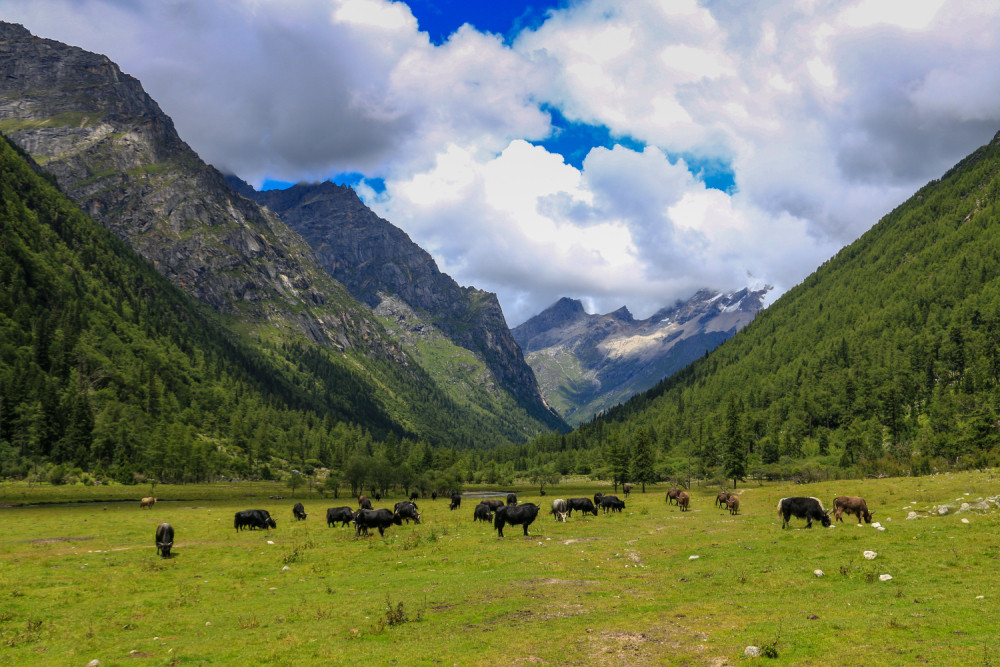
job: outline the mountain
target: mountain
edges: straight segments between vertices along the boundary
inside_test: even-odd
[[[696,458],[695,474],[709,474],[742,459],[758,474],[789,474],[793,468],[806,478],[814,467],[801,465],[802,458],[867,474],[920,474],[953,467],[996,466],[1000,458],[1000,132],[992,140],[920,190],[770,306],[729,341],[650,390],[613,409],[573,434],[576,447],[592,447],[596,435],[609,442],[640,430],[654,434],[664,454]]]
[[[636,321],[625,306],[606,315],[587,314],[580,301],[564,298],[514,329],[513,334],[538,378],[544,396],[570,423],[579,424],[595,414],[648,389],[730,338],[762,309],[769,286],[759,290],[744,289],[730,294],[703,289],[688,300],[660,310],[648,319]]]
[[[434,327],[457,349],[470,351],[486,369],[486,375],[470,381],[461,364],[439,364],[432,374],[453,389],[456,397],[477,394],[484,409],[505,393],[513,397],[517,409],[551,429],[566,429],[564,421],[543,401],[534,375],[510,332],[495,294],[471,287],[461,287],[449,276],[440,271],[432,257],[402,231],[370,210],[351,188],[330,183],[298,184],[287,189],[259,192],[233,175],[226,180],[239,193],[277,213],[286,224],[304,238],[316,254],[321,266],[361,301],[390,319],[382,322],[392,330],[411,331]],[[419,349],[426,336],[403,336],[408,351],[418,358],[427,356]],[[405,304],[406,315],[401,319],[400,304]]]
[[[143,90],[141,84],[104,56],[34,36],[19,25],[0,23],[0,130],[33,157],[76,204],[130,246],[176,286],[213,308],[228,327],[283,365],[309,375],[315,391],[353,403],[346,396],[368,396],[378,408],[350,414],[351,421],[371,430],[377,436],[419,437],[431,443],[458,446],[489,446],[524,439],[551,427],[521,413],[495,414],[458,402],[401,345],[374,313],[321,268],[311,248],[273,212],[235,193],[218,171],[206,164],[178,137],[172,122]]]
[[[333,450],[360,432],[344,423],[363,415],[373,428],[390,432],[397,426],[381,411],[366,385],[346,372],[337,378],[347,392],[322,391],[315,378],[250,345],[227,329],[218,314],[177,287],[64,196],[45,173],[6,139],[0,139],[0,476],[21,476],[46,464],[97,471],[131,484],[139,472],[164,481],[191,481],[250,474],[261,463],[266,470],[272,455],[290,459],[318,458],[327,466],[344,457]]]

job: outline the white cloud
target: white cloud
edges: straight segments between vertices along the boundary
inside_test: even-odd
[[[497,291],[512,325],[566,294],[604,311],[626,304],[640,316],[703,287],[740,287],[749,274],[787,289],[927,181],[938,176],[1000,129],[1000,2],[854,0],[850,2],[699,3],[692,0],[578,0],[508,44],[465,25],[440,46],[432,44],[404,3],[385,0],[331,0],[144,3],[126,0],[2,0],[0,17],[24,22],[33,32],[107,54],[141,82],[176,123],[181,134],[205,159],[249,179],[316,179],[345,170],[385,178],[385,194],[367,193],[375,208],[428,250],[459,282]],[[572,121],[606,126],[612,135],[645,143],[645,150],[595,148],[579,170],[528,142],[544,139],[551,130],[546,104]],[[736,174],[734,194],[708,190],[691,174],[678,154],[724,159]]]

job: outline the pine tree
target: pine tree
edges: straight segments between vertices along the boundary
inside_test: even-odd
[[[655,472],[655,455],[653,449],[653,438],[650,429],[640,428],[633,438],[633,457],[631,469],[632,471],[631,480],[642,485],[642,492],[645,493],[645,483],[653,483],[656,477]]]
[[[726,421],[724,466],[726,477],[732,479],[735,488],[738,481],[745,478],[747,466],[747,448],[745,435],[743,431],[742,414],[742,407],[736,398],[732,398],[728,407]]]

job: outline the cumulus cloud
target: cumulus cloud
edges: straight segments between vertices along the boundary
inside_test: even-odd
[[[458,281],[497,292],[511,325],[518,323],[563,296],[576,297],[603,313],[626,304],[640,317],[704,287],[737,288],[754,279],[788,289],[928,180],[937,177],[1000,129],[1000,2],[860,0],[844,3],[578,0],[508,42],[465,25],[440,46],[432,44],[405,3],[386,0],[334,0],[141,3],[122,0],[2,0],[0,18],[22,22],[33,32],[107,54],[143,83],[202,157],[247,179],[312,180],[347,171],[385,179],[384,193],[359,187],[371,206],[427,249]],[[578,169],[537,145],[554,131],[548,109],[573,122],[600,126],[629,146],[594,146]],[[736,180],[732,193],[709,189],[681,157],[728,164]]]

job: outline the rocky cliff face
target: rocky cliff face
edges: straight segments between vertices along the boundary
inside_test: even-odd
[[[353,296],[376,310],[388,296],[404,303],[413,310],[412,316],[436,328],[456,346],[473,352],[486,366],[495,378],[495,383],[513,396],[518,406],[550,428],[564,427],[562,420],[544,403],[534,375],[511,334],[495,295],[472,287],[461,287],[449,276],[440,271],[432,257],[417,245],[401,230],[372,212],[351,188],[330,183],[300,184],[285,190],[258,192],[235,177],[227,177],[235,190],[274,211],[311,246],[323,268],[347,288]]]
[[[319,268],[309,247],[275,215],[232,192],[220,173],[206,164],[179,138],[171,121],[135,80],[106,57],[32,35],[20,25],[0,23],[0,129],[56,177],[61,188],[92,216],[133,247],[171,281],[219,311],[248,322],[303,334],[313,341],[406,361],[348,293]]]
[[[547,401],[557,409],[570,424],[579,424],[597,413],[649,388],[723,342],[752,320],[763,305],[769,287],[756,291],[748,289],[726,294],[702,289],[690,299],[659,311],[646,320],[637,321],[625,307],[604,315],[587,314],[579,301],[565,298],[513,330],[513,334],[535,372]]]

